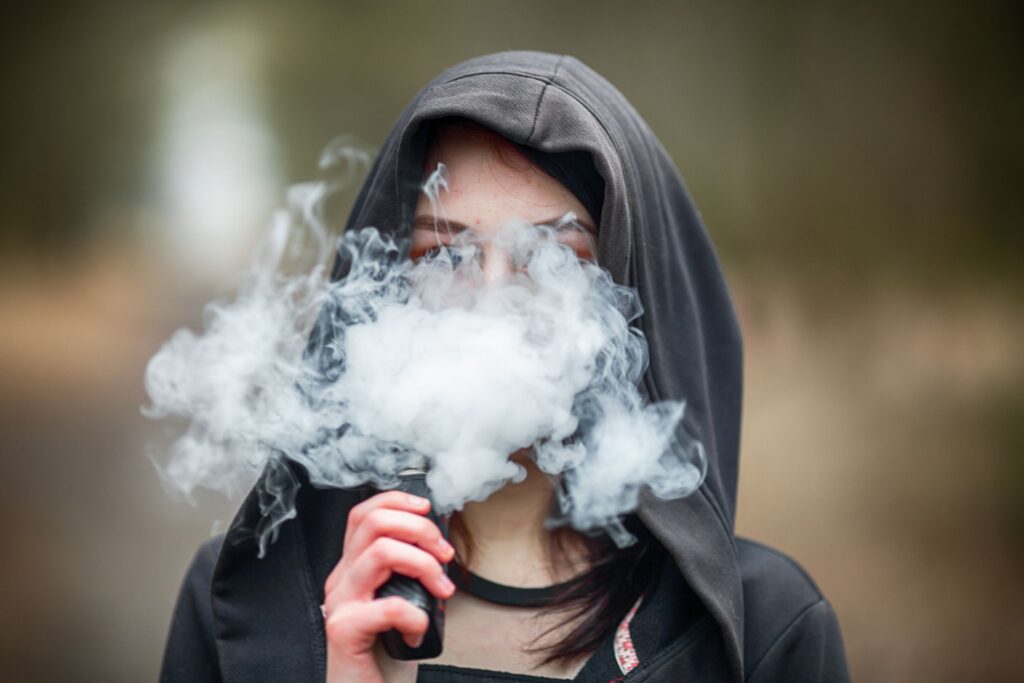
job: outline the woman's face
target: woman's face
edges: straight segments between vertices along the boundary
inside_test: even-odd
[[[480,134],[466,134],[456,130],[442,132],[433,145],[426,163],[428,173],[437,168],[438,162],[446,165],[448,190],[442,192],[436,207],[425,193],[421,193],[417,204],[412,233],[411,257],[417,260],[439,246],[450,244],[463,231],[473,231],[470,236],[480,247],[484,274],[488,281],[498,280],[509,272],[509,260],[492,238],[514,221],[555,226],[568,212],[575,214],[578,227],[567,227],[559,231],[559,240],[574,249],[581,258],[594,260],[596,239],[594,219],[578,199],[555,179],[538,169],[510,148],[499,148],[500,143]]]

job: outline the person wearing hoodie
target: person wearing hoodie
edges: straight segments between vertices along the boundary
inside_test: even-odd
[[[572,57],[533,52],[508,52],[471,59],[444,72],[412,99],[383,145],[350,214],[346,230],[372,226],[411,240],[409,258],[423,258],[439,246],[432,204],[419,192],[426,171],[444,162],[449,174],[444,210],[449,224],[483,235],[512,218],[546,225],[571,211],[581,228],[565,238],[581,259],[595,259],[618,283],[636,289],[646,312],[636,322],[649,344],[649,364],[639,386],[648,401],[687,401],[682,428],[700,437],[707,459],[707,473],[696,493],[666,501],[645,490],[624,525],[638,540],[626,548],[567,529],[548,530],[543,523],[554,499],[550,479],[532,463],[528,449],[510,455],[528,474],[453,516],[450,545],[427,516],[429,501],[395,491],[316,488],[299,465],[283,463],[297,482],[295,518],[281,525],[271,550],[260,559],[251,530],[260,525],[269,469],[247,497],[227,532],[201,546],[185,578],[171,624],[161,675],[164,683],[245,682],[420,683],[570,680],[660,683],[683,681],[849,681],[842,639],[834,611],[809,576],[787,555],[734,534],[742,391],[742,342],[720,266],[698,212],[667,152],[628,101],[602,77]],[[414,647],[427,627],[423,613],[400,598],[375,598],[375,591],[393,572],[417,578],[429,592],[447,601],[445,646],[440,658],[418,662],[393,660],[380,650],[378,635],[395,628]],[[484,254],[486,278],[503,278],[510,264],[496,251]],[[345,274],[339,258],[333,277]]]

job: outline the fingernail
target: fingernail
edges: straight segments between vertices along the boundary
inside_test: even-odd
[[[441,585],[444,590],[449,593],[454,592],[455,586],[451,580],[450,580],[446,574],[442,574],[440,580]]]
[[[443,554],[447,556],[451,556],[454,552],[454,548],[446,539],[442,537],[438,541],[437,545],[439,549]]]
[[[421,634],[415,637],[410,647],[417,648],[421,646],[424,639],[424,636]]]
[[[426,506],[430,502],[426,499],[415,495],[408,494],[407,496],[409,503],[413,506],[418,508],[422,508]]]

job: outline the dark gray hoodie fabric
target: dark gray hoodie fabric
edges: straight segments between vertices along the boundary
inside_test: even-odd
[[[630,103],[602,77],[572,57],[533,52],[507,52],[469,60],[441,74],[410,103],[387,138],[350,215],[347,229],[375,226],[385,232],[408,233],[420,181],[425,140],[423,123],[450,116],[471,119],[518,143],[546,152],[589,151],[606,186],[598,233],[598,259],[618,283],[637,288],[646,313],[636,322],[648,339],[651,360],[641,388],[651,401],[686,400],[687,408],[682,428],[702,441],[708,460],[707,478],[697,492],[685,499],[666,501],[644,492],[637,514],[664,547],[707,617],[702,627],[689,629],[624,677],[625,682],[666,683],[680,681],[849,681],[841,634],[832,607],[805,572],[785,554],[734,535],[742,393],[742,341],[721,268],[699,214],[668,154]],[[300,467],[291,467],[300,484],[296,497],[297,518],[282,525],[277,540],[260,560],[252,532],[261,522],[261,482],[247,498],[225,537],[213,539],[200,549],[186,577],[173,618],[161,678],[162,682],[324,681],[327,651],[320,608],[325,577],[340,557],[347,510],[372,492],[320,489],[310,486]]]

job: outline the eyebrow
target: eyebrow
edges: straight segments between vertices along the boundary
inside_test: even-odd
[[[429,214],[425,214],[416,217],[413,223],[412,230],[427,230],[434,232],[439,228],[449,230],[454,233],[459,233],[466,230],[467,226],[460,222],[438,217]]]
[[[459,233],[469,229],[466,225],[458,221],[442,218],[429,214],[423,214],[415,217],[412,228],[414,230],[425,230],[434,231],[441,226],[448,229],[453,233]],[[545,225],[556,226],[561,221],[564,215],[539,221],[532,223],[536,226]],[[596,236],[596,229],[588,222],[577,217],[575,223],[582,227],[593,236]]]

